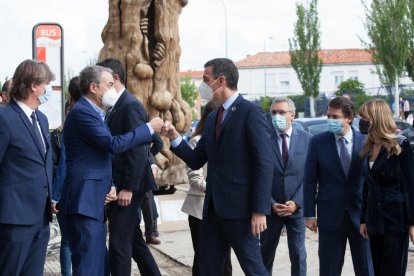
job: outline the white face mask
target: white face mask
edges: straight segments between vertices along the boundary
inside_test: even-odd
[[[214,93],[211,87],[212,84],[218,80],[218,78],[215,80],[209,85],[203,81],[200,85],[199,87],[199,91],[202,99],[209,101],[213,100],[213,96],[215,92]]]
[[[110,90],[106,91],[102,98],[102,104],[106,107],[113,107],[116,103],[119,97],[119,95],[115,89],[116,88],[111,88]]]

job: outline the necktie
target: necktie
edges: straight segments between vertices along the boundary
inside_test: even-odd
[[[350,168],[351,162],[350,156],[346,147],[345,143],[345,139],[344,137],[340,137],[339,140],[341,144],[340,149],[340,160],[345,174],[347,177]]]
[[[30,117],[31,117],[33,129],[33,131],[35,134],[37,142],[40,147],[43,151],[44,154],[45,152],[45,146],[44,146],[40,131],[39,130],[37,123],[35,112],[33,111]]]
[[[286,138],[286,133],[281,133],[280,135],[282,139],[282,156],[284,167],[286,167],[288,162],[289,156],[288,154],[288,150]]]
[[[220,134],[221,124],[222,122],[224,109],[223,106],[220,106],[218,110],[218,112],[216,124],[216,142],[218,139]]]

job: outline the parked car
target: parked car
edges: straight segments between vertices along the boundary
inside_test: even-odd
[[[315,118],[299,118],[294,120],[292,126],[297,127],[310,133],[314,135],[321,133],[328,130],[327,121],[327,117],[317,117]],[[402,135],[408,138],[413,149],[414,149],[414,127],[410,124],[404,121],[399,119],[395,119],[396,124],[397,128],[396,134]],[[359,118],[354,118],[352,125],[355,129],[359,131]]]
[[[300,118],[294,119],[293,124],[292,122],[292,127],[296,127],[306,131],[313,135],[315,135],[323,132],[328,131],[327,121],[327,117],[325,116],[326,117],[306,118]]]
[[[400,119],[394,119],[395,122],[397,126],[396,134],[402,135],[408,138],[412,148],[414,149],[414,127],[410,124]],[[355,118],[353,121],[353,124],[352,124],[355,129],[359,130],[359,118]]]

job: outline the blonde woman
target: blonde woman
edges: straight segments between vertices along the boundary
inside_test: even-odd
[[[396,136],[396,125],[393,119],[391,110],[384,100],[375,99],[364,104],[359,110],[360,120],[360,130],[362,134],[366,134],[367,138],[361,151],[361,155],[364,159],[364,175],[365,179],[362,206],[360,233],[365,238],[369,238],[370,242],[375,275],[405,275],[407,264],[409,237],[414,241],[414,157],[409,141],[403,136]]]

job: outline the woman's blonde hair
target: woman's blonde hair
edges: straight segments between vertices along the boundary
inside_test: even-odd
[[[391,110],[389,106],[384,100],[380,99],[375,99],[369,101],[365,103],[360,107],[359,112],[360,117],[370,120],[370,126],[368,134],[364,144],[360,153],[360,156],[363,157],[370,154],[372,150],[374,143],[373,137],[371,135],[372,132],[381,139],[381,143],[388,152],[388,157],[392,155],[399,155],[401,151],[401,147],[396,139],[397,135],[395,134],[397,127],[395,122],[393,118]]]

